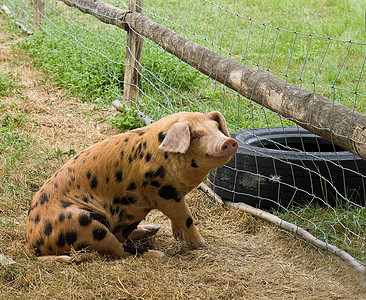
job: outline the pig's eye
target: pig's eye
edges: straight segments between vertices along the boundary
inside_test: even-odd
[[[193,142],[197,142],[203,135],[202,133],[195,131],[191,133],[191,141]]]

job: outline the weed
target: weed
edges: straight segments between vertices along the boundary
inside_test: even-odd
[[[61,160],[65,157],[68,158],[73,156],[77,153],[75,149],[71,149],[67,151],[63,151],[57,147],[54,151],[55,152],[47,156],[47,159],[50,159],[55,158]]]
[[[120,132],[121,132],[137,128],[144,126],[144,125],[143,121],[138,118],[137,117],[137,111],[129,107],[128,110],[124,104],[121,109],[124,111],[117,114],[116,117],[112,118],[110,122],[115,126],[117,127]]]

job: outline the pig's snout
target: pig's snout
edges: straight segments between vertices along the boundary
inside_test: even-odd
[[[236,140],[231,138],[224,140],[219,147],[218,151],[217,156],[229,156],[233,155],[237,152],[238,146],[238,144]]]

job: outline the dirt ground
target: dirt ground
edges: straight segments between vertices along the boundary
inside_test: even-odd
[[[20,41],[20,37],[10,37],[4,34],[4,20],[0,15],[0,73],[9,75],[13,79],[14,92],[0,99],[0,116],[2,121],[6,114],[23,116],[25,122],[16,129],[19,136],[28,140],[28,147],[13,160],[14,169],[9,172],[0,164],[0,253],[16,262],[10,265],[0,265],[0,299],[248,299],[366,299],[366,281],[333,256],[318,251],[261,220],[240,212],[225,209],[213,203],[201,192],[196,190],[191,193],[187,200],[203,236],[209,244],[208,248],[190,251],[182,242],[173,239],[167,218],[157,211],[149,214],[145,222],[161,225],[161,230],[149,243],[151,247],[165,252],[168,256],[163,259],[150,259],[135,257],[117,259],[92,253],[73,253],[71,262],[40,262],[24,248],[25,217],[30,198],[50,175],[57,170],[73,151],[78,151],[117,132],[109,124],[108,119],[113,115],[114,109],[101,109],[98,105],[82,103],[79,99],[65,96],[66,91],[53,85],[44,73],[39,72],[32,67],[31,60],[25,53],[15,50],[14,45]],[[2,161],[5,167],[6,153],[0,153]]]

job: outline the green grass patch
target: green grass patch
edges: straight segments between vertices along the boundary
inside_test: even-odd
[[[10,78],[9,77],[5,75],[0,72],[0,97],[3,97],[7,95],[10,90],[12,86],[12,82]],[[2,105],[0,101],[0,109]]]
[[[18,168],[22,163],[27,154],[26,150],[30,143],[28,140],[28,138],[19,133],[18,129],[24,125],[26,117],[24,113],[10,112],[2,112],[0,115],[0,152],[2,164],[5,172],[10,172],[10,171]]]
[[[81,15],[79,24],[75,24],[61,17],[50,14],[50,22],[44,21],[43,30],[37,32],[22,42],[22,47],[30,53],[37,67],[41,68],[50,74],[56,84],[66,88],[70,94],[79,96],[85,100],[100,98],[106,103],[110,104],[113,99],[122,97],[123,87],[125,56],[126,48],[124,44],[126,37],[125,31],[111,26],[102,26],[96,29],[90,27],[90,22],[91,17]],[[146,43],[143,52],[142,85],[142,94],[148,93],[152,86],[155,91],[165,87],[175,88],[182,90],[194,88],[193,82],[196,78],[196,71],[192,76],[192,71],[181,65],[178,59],[171,56],[167,59],[162,56],[162,51],[156,47],[152,48]]]
[[[38,31],[32,36],[27,39],[23,40],[22,46],[29,51],[34,60],[35,65],[49,73],[57,85],[67,88],[69,94],[78,96],[86,100],[92,100],[98,98],[109,99],[111,94],[119,88],[117,83],[121,76],[123,69],[122,65],[112,63],[111,60],[120,61],[124,55],[121,51],[117,51],[115,47],[108,48],[108,44],[105,40],[97,38],[97,33],[81,29],[67,22],[55,19],[57,26],[52,23],[45,23],[43,31]],[[98,47],[103,49],[104,53],[109,52],[109,57],[98,51]]]
[[[342,249],[347,249],[348,253],[360,261],[361,263],[366,264],[366,247],[364,239],[366,235],[366,212],[365,208],[342,202],[338,204],[334,208],[315,205],[294,208],[295,214],[290,211],[286,214],[281,214],[281,217],[285,220],[293,223],[300,227],[304,228],[317,238]]]
[[[323,94],[327,97],[361,113],[365,113],[366,80],[362,80],[362,71],[364,63],[364,47],[362,43],[366,38],[364,9],[362,0],[357,0],[350,2],[325,0],[319,1],[300,1],[286,0],[267,2],[261,2],[249,0],[232,3],[225,0],[220,0],[212,2],[203,0],[199,1],[184,1],[158,0],[151,2],[145,3],[146,14],[157,22],[171,28],[180,34],[228,58],[235,60],[252,67],[258,67],[265,70],[269,69],[272,74],[286,81]],[[363,96],[355,97],[355,90]],[[267,126],[274,126],[269,119]],[[353,41],[359,43],[349,43]]]

